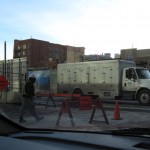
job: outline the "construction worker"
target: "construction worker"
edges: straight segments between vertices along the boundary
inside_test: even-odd
[[[39,121],[43,119],[45,117],[39,117],[36,111],[34,102],[35,94],[34,83],[36,82],[36,78],[35,78],[34,74],[31,74],[29,77],[28,81],[25,83],[24,92],[22,96],[22,100],[21,113],[19,119],[19,123],[23,123],[27,121],[23,118],[27,110],[35,117],[36,121]]]

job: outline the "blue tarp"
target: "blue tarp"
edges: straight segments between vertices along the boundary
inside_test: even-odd
[[[35,78],[36,76],[35,90],[39,92],[45,91],[49,91],[50,87],[50,69],[44,69],[40,70],[29,70],[28,73],[28,77],[32,74],[34,74]]]

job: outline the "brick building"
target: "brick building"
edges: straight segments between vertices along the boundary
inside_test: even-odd
[[[121,52],[120,58],[124,60],[135,61],[136,61],[137,51],[137,49],[136,48],[133,48],[129,49],[122,49]]]
[[[150,71],[150,49],[139,49],[139,50],[136,48],[131,48],[129,49],[122,49],[121,52],[120,58],[124,60],[128,60],[135,61],[137,65],[143,66],[149,69]]]
[[[59,63],[78,62],[83,61],[84,56],[84,52],[85,48],[83,47],[76,47],[65,45],[56,44],[45,41],[34,39],[30,38],[32,39],[20,40],[14,40],[14,47],[13,54],[13,58],[18,58],[27,57],[28,67],[29,68],[48,67],[52,68],[56,67],[58,63]]]
[[[91,55],[85,55],[84,57],[84,61],[97,61],[104,60],[108,60],[112,59],[111,56],[111,54],[109,53],[104,53],[106,54],[98,55],[99,54]]]

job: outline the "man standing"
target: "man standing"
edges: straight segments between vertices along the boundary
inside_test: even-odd
[[[36,121],[39,121],[43,119],[45,117],[39,117],[36,111],[33,99],[35,98],[35,93],[34,84],[36,81],[36,79],[34,75],[32,73],[29,77],[28,81],[25,83],[24,92],[22,97],[22,101],[21,112],[19,119],[19,123],[23,123],[27,121],[23,118],[27,110],[29,110],[31,114],[35,117]]]

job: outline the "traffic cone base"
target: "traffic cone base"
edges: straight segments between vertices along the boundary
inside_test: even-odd
[[[112,119],[116,120],[120,120],[121,119],[120,116],[120,112],[118,102],[117,100],[116,103],[114,113],[114,118]]]

